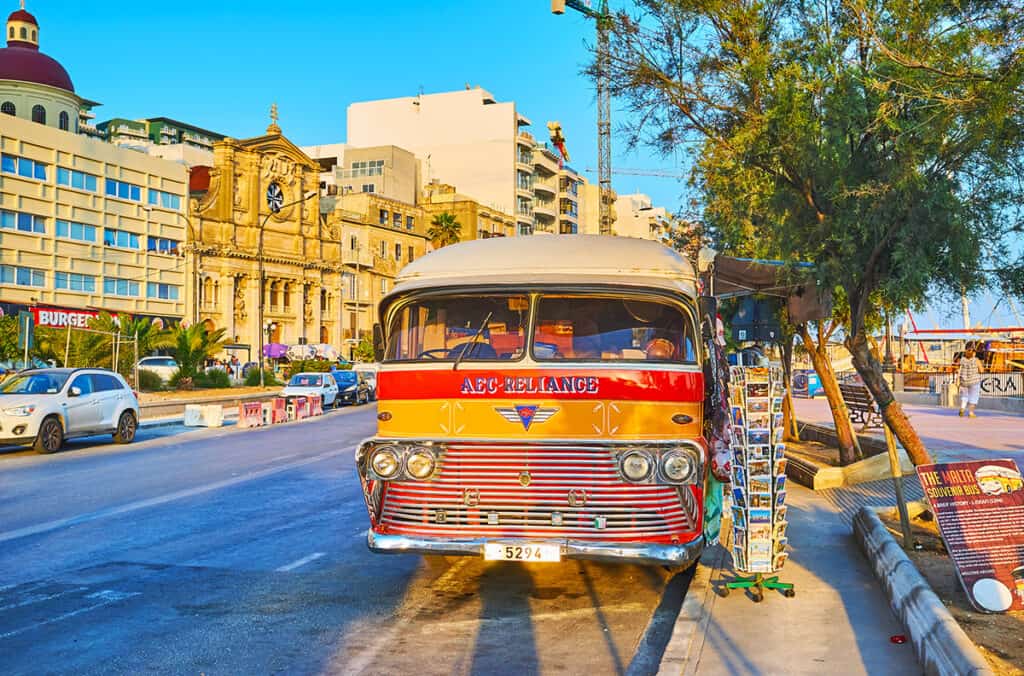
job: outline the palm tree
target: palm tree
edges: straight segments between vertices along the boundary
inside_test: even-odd
[[[71,354],[63,356],[61,361],[68,365],[86,365],[113,368],[114,339],[122,341],[118,348],[117,372],[127,375],[133,369],[136,357],[133,343],[137,336],[138,344],[138,359],[146,356],[159,349],[168,348],[174,344],[169,332],[149,318],[140,318],[122,315],[115,319],[108,313],[104,312],[88,322],[88,327],[96,333],[88,333],[82,340],[73,340]],[[59,333],[53,337],[53,351],[63,353],[64,343]]]
[[[174,344],[169,348],[178,363],[180,378],[191,378],[195,376],[205,361],[221,351],[226,340],[224,327],[210,331],[201,322],[189,326],[177,325],[171,329],[170,334]]]
[[[439,248],[451,244],[458,243],[461,238],[462,225],[457,221],[455,215],[449,212],[445,211],[435,215],[426,233],[436,248]]]

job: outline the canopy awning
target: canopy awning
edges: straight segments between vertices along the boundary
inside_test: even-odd
[[[711,285],[707,292],[720,299],[724,299],[757,294],[786,299],[790,321],[797,324],[825,318],[831,314],[831,293],[820,292],[813,277],[814,265],[809,263],[790,263],[774,260],[764,260],[715,255],[709,276],[704,283]]]

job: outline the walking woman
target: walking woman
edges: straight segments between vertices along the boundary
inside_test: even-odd
[[[975,408],[979,400],[981,375],[983,368],[981,362],[976,358],[974,346],[968,346],[960,360],[959,371],[959,387],[960,405],[959,416],[964,416],[965,408],[970,418],[976,417]]]

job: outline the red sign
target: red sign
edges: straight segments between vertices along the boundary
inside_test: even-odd
[[[57,308],[34,307],[30,309],[34,316],[36,326],[60,328],[65,328],[69,325],[73,328],[88,328],[88,322],[99,315],[99,312],[90,310],[73,310]],[[117,314],[111,315],[116,318]]]
[[[1000,459],[917,466],[917,470],[921,484],[936,516],[941,534],[968,596],[975,608],[987,612],[1003,612],[1009,610],[1024,610],[1024,480],[1014,460]]]

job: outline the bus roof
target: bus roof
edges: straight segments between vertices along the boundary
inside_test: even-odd
[[[692,265],[679,253],[655,241],[633,238],[590,235],[535,235],[475,240],[447,246],[426,255],[404,267],[397,277],[395,287],[388,296],[425,288],[474,285],[609,284],[660,289],[693,297],[696,293],[696,279]]]

